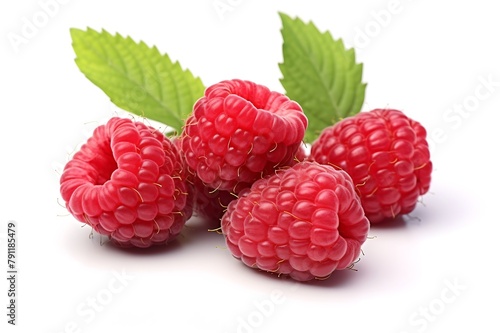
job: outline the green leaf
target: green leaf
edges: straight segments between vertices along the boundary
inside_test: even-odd
[[[354,49],[346,49],[341,39],[334,40],[329,32],[320,32],[312,22],[306,23],[297,17],[293,19],[284,13],[280,13],[282,23],[283,51],[283,62],[278,65],[284,78],[280,80],[288,97],[298,102],[302,107],[309,121],[308,127],[305,138],[305,142],[312,143],[323,129],[342,119],[355,114],[359,112],[364,102],[366,83],[362,83],[362,76],[363,64],[356,63]]]
[[[173,62],[167,54],[161,54],[156,47],[150,47],[143,42],[137,43],[129,37],[125,38],[118,34],[112,35],[106,31],[98,32],[92,29],[83,30],[71,28],[72,45],[76,55],[75,62],[83,74],[92,82],[106,93],[114,104],[123,109],[140,116],[161,122],[173,128],[180,134],[185,120],[191,112],[194,104],[204,93],[205,88],[202,82],[198,77],[194,77],[189,70],[183,70],[178,62]]]

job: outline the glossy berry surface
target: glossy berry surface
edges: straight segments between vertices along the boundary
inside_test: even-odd
[[[317,278],[326,278],[335,271],[347,268],[358,258],[362,245],[366,239],[369,228],[369,222],[365,216],[351,179],[344,171],[337,170],[332,167],[312,162],[301,162],[289,168],[276,171],[276,174],[257,181],[250,188],[242,191],[239,198],[231,202],[221,221],[221,226],[228,247],[233,256],[239,259],[248,266],[280,275],[285,274],[298,281],[305,281]]]
[[[413,211],[416,206],[419,197],[429,190],[431,179],[432,166],[425,128],[418,122],[408,117],[401,111],[392,109],[377,109],[367,112],[362,112],[354,116],[347,118],[324,130],[312,145],[311,152],[311,159],[323,164],[328,164],[346,171],[352,178],[367,216],[371,223],[377,223]]]
[[[140,122],[135,122],[130,119],[113,117],[104,125],[97,126],[92,135],[65,166],[60,179],[60,192],[68,210],[76,219],[91,226],[97,233],[108,236],[117,244],[123,246],[147,247],[157,244],[163,244],[175,238],[181,231],[186,221],[191,215],[192,204],[188,202],[188,190],[185,180],[185,170],[179,151],[161,132]]]
[[[308,120],[299,105],[281,93],[271,91],[266,87],[249,81],[239,80],[225,80],[207,88],[204,96],[196,102],[191,116],[187,120],[181,138],[181,144],[185,159],[191,173],[197,177],[209,188],[237,193],[243,188],[249,187],[254,181],[265,175],[273,173],[276,168],[289,165],[293,162],[296,152],[303,139]]]

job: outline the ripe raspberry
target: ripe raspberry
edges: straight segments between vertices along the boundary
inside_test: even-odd
[[[426,131],[422,125],[416,121],[409,118],[400,111],[392,109],[376,109],[369,112],[362,112],[352,117],[347,118],[324,130],[313,144],[311,151],[311,159],[323,164],[330,164],[344,170],[352,177],[366,214],[372,224],[410,212],[415,208],[419,196],[425,194],[430,186],[432,166],[426,135]]]
[[[220,227],[220,220],[230,202],[236,199],[235,195],[228,191],[212,189],[204,185],[201,179],[195,178],[194,185],[194,210],[196,215],[204,220],[208,223],[207,226],[211,228],[216,228]]]
[[[187,192],[184,169],[180,155],[176,147],[159,131],[140,122],[134,122],[129,119],[113,117],[104,125],[98,126],[88,140],[66,165],[60,179],[60,192],[68,210],[76,219],[89,225],[100,234],[108,236],[115,242],[123,246],[147,247],[168,242],[179,234],[186,221],[191,215]]]
[[[331,166],[305,161],[286,169],[277,170],[276,174],[257,181],[248,189],[243,190],[237,200],[231,202],[222,219],[222,231],[226,238],[226,243],[231,253],[248,266],[270,272],[288,275],[295,280],[306,281],[315,278],[326,278],[335,270],[341,270],[349,267],[360,254],[361,246],[366,239],[369,228],[369,222],[365,216],[351,179],[344,171],[336,170]]]
[[[277,167],[290,165],[303,138],[307,124],[307,119],[299,105],[281,93],[271,91],[266,87],[244,80],[227,80],[213,85],[206,90],[204,97],[200,98],[195,105],[192,115],[187,119],[185,127],[181,136],[183,153],[191,172],[210,188],[238,192],[243,188],[248,187],[263,175],[272,174]]]

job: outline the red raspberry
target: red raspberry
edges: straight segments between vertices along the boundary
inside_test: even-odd
[[[270,272],[288,275],[295,280],[306,281],[315,278],[326,278],[335,270],[348,268],[360,254],[361,246],[367,238],[369,223],[365,216],[351,179],[344,171],[337,170],[330,166],[306,161],[297,164],[287,169],[276,170],[276,174],[257,181],[248,189],[243,190],[237,200],[231,202],[222,219],[222,231],[226,238],[226,243],[232,255],[248,266]]]
[[[187,119],[185,127],[181,136],[183,153],[190,170],[210,188],[236,192],[248,186],[264,175],[271,174],[278,167],[291,164],[304,136],[308,121],[299,104],[280,93],[271,91],[267,87],[243,80],[227,80],[216,84],[206,89],[204,97],[200,98],[195,105],[192,115]]]
[[[204,185],[202,181],[198,178],[195,178],[194,185],[194,210],[197,216],[207,222],[207,226],[211,228],[220,228],[220,219],[221,219],[230,202],[236,199],[235,195],[228,191],[212,189]]]
[[[123,246],[148,247],[152,245],[165,243],[171,240],[179,234],[186,221],[191,215],[190,207],[181,157],[176,147],[159,131],[140,122],[114,117],[104,125],[98,126],[88,140],[66,165],[60,179],[60,192],[68,210],[76,219],[89,225],[100,234],[109,236],[113,241]]]
[[[311,159],[323,164],[329,164],[346,171],[352,178],[355,184],[366,214],[372,224],[410,212],[415,208],[419,196],[425,194],[430,186],[432,166],[426,135],[426,131],[422,125],[416,121],[411,119],[400,111],[392,109],[376,109],[369,112],[362,112],[354,116],[347,118],[324,130],[313,144],[311,151]]]

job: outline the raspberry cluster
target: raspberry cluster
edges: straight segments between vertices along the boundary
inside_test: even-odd
[[[286,96],[250,81],[226,80],[210,86],[196,103],[179,136],[170,140],[157,130],[140,122],[115,117],[95,129],[94,133],[66,165],[60,179],[60,191],[69,212],[78,220],[85,223],[120,246],[148,247],[169,242],[179,235],[186,222],[194,213],[214,228],[220,227],[230,253],[248,266],[301,281],[326,278],[336,270],[347,269],[357,260],[371,224],[411,212],[415,207],[418,198],[429,190],[432,168],[425,130],[422,125],[397,110],[381,109],[360,113],[324,129],[312,146],[309,157],[302,144],[308,121],[300,105]]]

